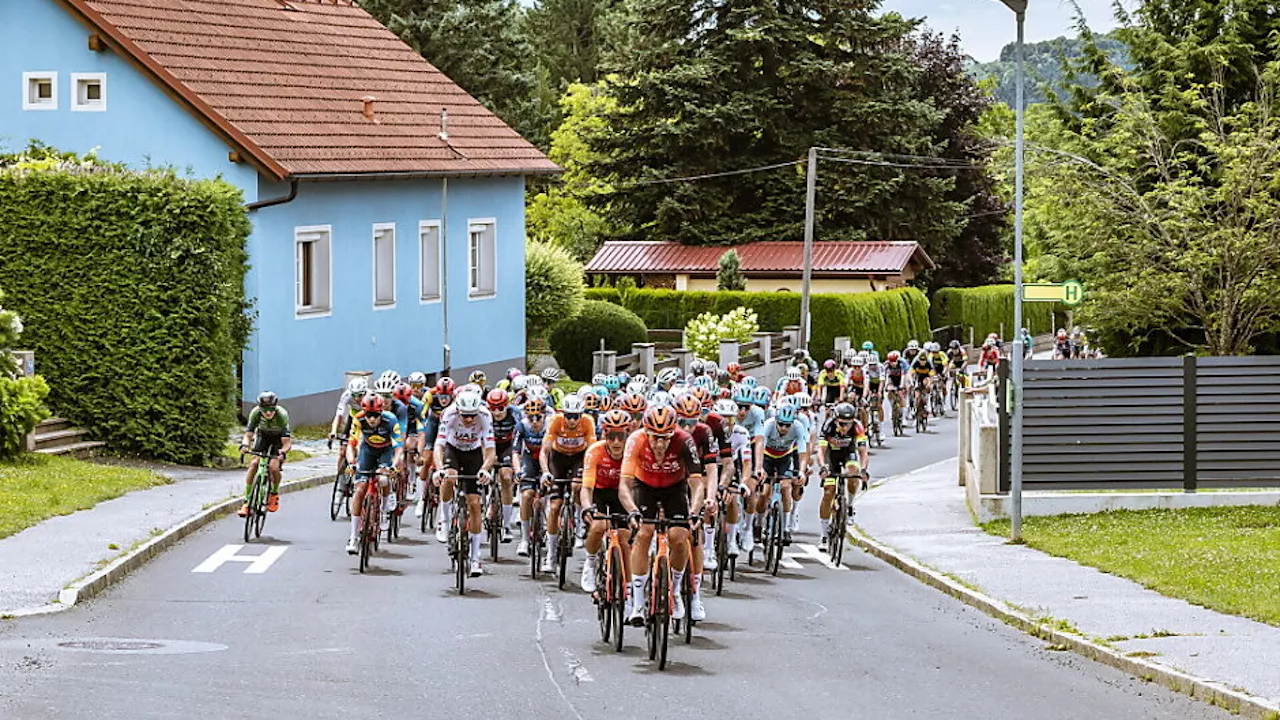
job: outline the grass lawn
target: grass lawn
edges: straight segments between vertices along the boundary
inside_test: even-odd
[[[254,458],[254,456],[248,455],[244,456],[244,462],[240,463],[240,454],[239,445],[235,443],[227,443],[223,448],[221,456],[230,461],[231,466],[236,467],[247,468]],[[291,449],[286,456],[286,460],[290,462],[294,462],[311,458],[311,454],[299,449]]]
[[[291,432],[295,440],[310,441],[326,440],[331,426],[328,424],[317,424],[315,425],[308,425],[291,428]]]
[[[1025,518],[1022,530],[1028,545],[1039,550],[1070,559],[1137,582],[1158,592],[1223,612],[1244,616],[1280,626],[1280,507],[1224,507],[1175,510],[1117,511],[1097,514]],[[1008,537],[1009,521],[998,521],[982,525],[987,532]]]
[[[102,465],[66,458],[36,454],[27,454],[12,462],[0,462],[0,538],[7,537],[50,517],[67,514],[92,507],[99,502],[114,498],[133,490],[167,484],[169,480],[150,471],[111,465]]]

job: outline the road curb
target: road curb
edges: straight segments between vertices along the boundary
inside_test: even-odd
[[[1010,607],[1005,603],[964,585],[863,533],[859,530],[848,531],[849,540],[862,549],[923,583],[1026,633],[1149,682],[1153,682],[1244,717],[1260,720],[1275,720],[1280,717],[1280,704],[1218,683],[1138,658],[1129,657],[1117,650],[1090,640],[1080,635],[1063,631],[1044,624]]]
[[[99,594],[183,539],[221,516],[237,509],[243,498],[233,497],[204,509],[114,560],[102,569],[75,582],[60,591],[57,600],[53,603],[42,607],[8,613],[7,617],[18,618],[49,614],[65,611],[75,605]],[[284,494],[308,489],[330,483],[333,478],[332,472],[280,483],[280,493]]]

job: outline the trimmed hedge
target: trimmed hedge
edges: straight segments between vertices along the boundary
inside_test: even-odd
[[[815,355],[825,355],[834,345],[834,337],[849,336],[856,345],[870,339],[878,348],[903,347],[911,339],[924,340],[929,334],[928,299],[918,290],[911,287],[889,291],[845,294],[815,294],[811,296],[812,336],[809,348]],[[706,311],[721,315],[744,305],[756,311],[762,331],[777,332],[788,326],[799,324],[801,297],[799,293],[765,292],[687,291],[638,289],[621,293],[612,287],[586,290],[586,298],[616,303],[637,314],[651,328],[683,328],[689,320]]]
[[[600,348],[601,339],[605,340],[605,348],[624,353],[630,352],[631,344],[647,341],[647,328],[640,317],[615,304],[596,300],[586,300],[578,314],[556,326],[550,334],[549,343],[559,366],[568,373],[571,378],[579,381],[591,378],[593,353]]]
[[[964,341],[968,341],[971,329],[974,341],[979,343],[991,332],[1001,333],[1002,338],[1013,338],[1014,285],[992,285],[970,288],[942,288],[935,292],[929,316],[935,328],[961,325]],[[1056,303],[1023,302],[1024,325],[1034,334],[1053,333],[1053,313],[1057,312],[1058,325],[1065,325],[1065,310]]]
[[[49,405],[118,450],[183,463],[198,463],[220,452],[235,418],[235,367],[249,332],[243,283],[247,265],[245,241],[251,231],[239,189],[219,180],[186,180],[161,170],[136,173],[84,163],[25,164],[19,159],[15,166],[0,170],[0,285],[9,290],[8,303],[27,323],[23,344],[36,351],[41,373],[50,385]]]

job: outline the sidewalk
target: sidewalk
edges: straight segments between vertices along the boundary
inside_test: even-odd
[[[1136,652],[1159,653],[1144,660],[1263,698],[1276,705],[1280,700],[1280,628],[1239,617],[1219,613],[1176,599],[1172,599],[1127,580],[1022,546],[1008,544],[975,526],[956,481],[955,458],[884,482],[858,500],[858,525],[867,536],[1028,615],[1070,622],[1085,638],[1106,642],[1124,654]],[[1145,639],[1113,640],[1157,633],[1172,635]]]
[[[201,512],[204,508],[243,494],[245,471],[158,466],[157,471],[173,479],[173,484],[133,492],[70,515],[54,517],[0,541],[0,615],[9,615],[41,608],[54,603],[63,588],[97,570],[140,543],[150,539],[157,530],[166,530]],[[321,454],[303,461],[285,464],[282,481],[294,480],[331,473],[335,463],[335,454]],[[287,511],[289,500],[287,496],[282,501],[282,510]],[[316,448],[306,447],[309,452],[317,452]]]

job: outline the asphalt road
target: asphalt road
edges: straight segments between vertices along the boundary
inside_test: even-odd
[[[669,669],[661,673],[642,650],[643,632],[629,629],[623,654],[600,644],[594,609],[586,595],[529,580],[512,544],[503,548],[504,559],[457,598],[443,547],[410,530],[401,542],[375,556],[372,573],[362,576],[342,548],[348,526],[327,520],[327,488],[285,496],[282,511],[270,519],[264,541],[238,551],[243,556],[275,555],[273,563],[227,562],[209,572],[192,572],[229,544],[240,543],[236,517],[212,523],[97,599],[59,615],[0,623],[0,718],[368,718],[400,715],[540,719],[646,718],[682,713],[742,720],[768,717],[949,718],[1223,718],[1224,712],[1034,641],[852,549],[839,569],[804,558],[775,578],[748,571],[720,598],[708,598],[709,620],[698,625],[692,646],[673,640]],[[900,439],[872,460],[878,478],[927,465],[955,454],[954,420],[942,420],[930,435]],[[816,543],[816,505],[810,495],[797,543]]]

